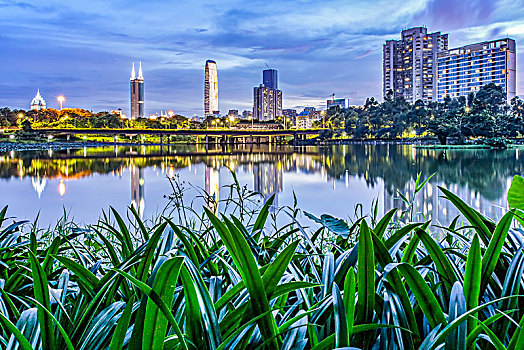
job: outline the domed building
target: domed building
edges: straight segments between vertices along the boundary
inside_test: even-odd
[[[40,93],[38,88],[37,93],[31,102],[31,110],[41,110],[46,109],[46,103],[42,96],[41,97]]]

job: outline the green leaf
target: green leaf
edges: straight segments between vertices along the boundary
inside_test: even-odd
[[[502,217],[497,225],[486,250],[482,258],[482,273],[481,286],[480,290],[484,290],[486,287],[497,264],[505,241],[513,218],[513,212],[508,212]]]
[[[512,183],[508,192],[507,199],[508,197],[508,203],[511,208],[515,208],[517,209],[524,210],[524,177],[517,175],[513,177]]]
[[[426,232],[422,230],[417,228],[415,231],[417,235],[421,240],[430,256],[437,270],[441,276],[443,280],[444,284],[449,292],[451,289],[451,287],[458,279],[452,266],[446,256],[433,238],[429,236]]]
[[[161,349],[164,343],[168,324],[168,320],[152,299],[148,299],[147,303],[144,323],[143,340],[143,348],[150,349]],[[176,257],[164,261],[156,273],[153,286],[153,290],[166,305],[170,305],[172,302],[180,270],[184,259],[180,257]]]
[[[207,216],[219,235],[238,268],[249,294],[254,317],[264,315],[258,321],[260,331],[264,340],[274,338],[276,331],[276,324],[274,319],[270,312],[270,309],[267,294],[264,288],[261,276],[254,257],[248,244],[245,238],[232,222],[224,218],[227,226],[223,223],[210,211],[206,208],[204,208]],[[278,345],[276,338],[270,342],[269,346],[277,349]]]
[[[114,332],[112,338],[109,350],[121,350],[123,347],[123,345],[131,319],[133,308],[133,298],[128,301],[126,306],[123,312],[118,321]]]
[[[352,333],[354,322],[355,310],[356,288],[355,275],[354,268],[351,266],[346,275],[344,283],[344,290],[343,299],[344,305],[346,312],[347,328],[348,334],[348,343],[349,341],[349,337]]]
[[[275,195],[276,194],[272,194],[266,201],[258,214],[256,221],[252,228],[252,233],[254,233],[254,240],[257,241],[265,225],[265,223],[269,214],[269,210],[274,201]]]
[[[451,322],[466,312],[466,303],[463,290],[461,285],[459,281],[455,282],[451,291],[449,310],[448,322]],[[449,335],[446,342],[446,349],[453,350],[466,350],[467,329],[467,325],[468,324],[464,323],[455,328]]]
[[[338,286],[335,282],[332,285],[333,305],[334,311],[335,333],[335,344],[336,348],[348,346],[348,342],[349,338],[346,315],[346,312],[341,294]]]
[[[304,212],[305,215],[312,220],[320,224],[332,232],[340,236],[345,239],[349,238],[350,233],[350,229],[348,225],[344,220],[336,218],[330,215],[326,214],[322,214],[320,218],[317,218],[308,212]]]
[[[384,215],[383,217],[377,224],[373,231],[377,236],[377,237],[382,238],[384,234],[386,231],[388,225],[398,209],[394,208]]]
[[[35,299],[39,302],[38,309],[38,317],[40,325],[42,342],[43,349],[55,349],[55,331],[52,318],[45,310],[51,310],[48,283],[47,277],[42,267],[35,256],[32,251],[29,251],[29,258],[31,266],[33,281],[33,287]]]
[[[384,268],[385,274],[394,269],[398,269],[404,278],[424,314],[428,321],[431,328],[434,328],[440,324],[446,325],[447,323],[444,313],[437,299],[426,282],[417,270],[411,265],[404,263],[398,264],[389,264]]]
[[[469,249],[466,264],[464,276],[464,293],[468,311],[478,306],[480,294],[480,286],[482,266],[482,260],[480,242],[477,234],[473,238],[472,243]],[[476,327],[476,321],[472,318],[468,320],[468,330],[471,331]]]
[[[21,349],[26,350],[33,350],[33,348],[29,342],[26,338],[14,324],[10,322],[8,318],[6,317],[0,312],[0,323],[4,329],[8,331],[13,335]],[[5,206],[4,209],[6,208]]]
[[[126,272],[118,269],[114,269],[112,270],[128,279],[132,283],[136,286],[146,295],[152,300],[162,313],[167,319],[175,332],[176,333],[183,348],[187,350],[188,348],[187,343],[170,309],[166,304],[154,290],[145,283],[140,281]]]
[[[358,297],[356,309],[356,322],[360,324],[368,323],[372,323],[375,299],[375,270],[374,272],[375,262],[374,251],[371,233],[365,219],[361,224],[359,237],[358,248],[357,284],[358,288]]]
[[[457,196],[443,187],[439,186],[439,188],[444,194],[446,198],[452,202],[455,206],[464,216],[476,230],[483,242],[487,245],[488,242],[491,236],[491,232],[486,225],[481,214],[469,206]]]

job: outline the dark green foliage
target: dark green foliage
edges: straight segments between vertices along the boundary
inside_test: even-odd
[[[320,219],[309,215],[321,228],[305,229],[293,217],[290,224],[279,228],[267,220],[276,220],[269,213],[273,198],[255,212],[236,207],[242,218],[226,213],[219,217],[207,209],[194,225],[186,225],[161,217],[154,223],[144,222],[133,212],[128,215],[129,223],[114,210],[96,225],[82,229],[66,224],[36,235],[26,223],[7,220],[7,207],[0,212],[0,348],[89,349],[329,349],[337,348],[434,349],[443,346],[447,349],[494,348],[520,349],[524,344],[522,308],[524,256],[518,242],[522,190],[521,181],[518,177],[510,192],[510,204],[517,212],[510,211],[496,223],[490,221],[446,189],[441,189],[444,196],[460,211],[467,222],[456,221],[444,230],[431,231],[429,222],[403,222],[394,220],[395,209],[381,217],[355,217],[351,224],[324,214]],[[418,175],[414,192],[419,192],[426,182]]]

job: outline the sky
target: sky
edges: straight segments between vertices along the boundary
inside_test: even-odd
[[[58,108],[57,96],[62,94],[67,98],[64,107],[77,107],[97,111],[106,111],[119,108],[129,114],[129,79],[132,62],[142,62],[145,81],[145,102],[146,116],[167,109],[186,116],[203,115],[203,86],[205,60],[210,59],[217,61],[219,86],[219,105],[221,113],[226,114],[229,109],[252,110],[253,88],[262,82],[262,71],[267,65],[279,71],[279,88],[283,91],[283,107],[300,109],[306,106],[322,107],[333,92],[339,98],[349,98],[351,105],[362,104],[368,96],[382,100],[382,44],[388,39],[399,39],[401,30],[409,27],[426,26],[430,32],[440,31],[449,34],[449,48],[487,40],[492,40],[509,36],[517,41],[517,95],[524,96],[524,0],[376,0],[372,1],[346,0],[305,0],[293,1],[279,0],[165,1],[99,0],[81,1],[46,0],[32,1],[0,0],[0,107],[29,109],[30,101],[39,88],[49,107]]]

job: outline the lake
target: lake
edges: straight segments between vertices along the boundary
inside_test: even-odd
[[[266,198],[275,193],[276,199],[272,210],[293,204],[295,193],[299,208],[315,215],[326,213],[347,219],[357,210],[368,213],[376,200],[380,215],[394,207],[404,207],[397,190],[412,199],[417,172],[422,172],[424,178],[435,174],[424,188],[414,198],[415,211],[436,223],[449,223],[459,213],[449,202],[441,198],[437,186],[444,186],[458,195],[471,206],[494,218],[501,218],[507,207],[506,193],[515,174],[522,174],[523,164],[519,150],[439,150],[419,149],[409,145],[387,144],[353,144],[321,147],[298,147],[272,145],[206,148],[202,145],[140,146],[85,148],[56,151],[40,151],[0,153],[0,206],[9,205],[9,217],[32,220],[39,214],[40,225],[53,225],[66,211],[68,218],[83,224],[95,223],[102,213],[112,206],[123,213],[129,205],[134,205],[144,219],[150,219],[165,210],[174,210],[170,197],[173,191],[172,179],[184,189],[182,198],[199,210],[204,205],[213,203],[204,199],[204,192],[222,200],[228,196],[233,178],[229,169],[234,170],[240,184],[259,193]]]

